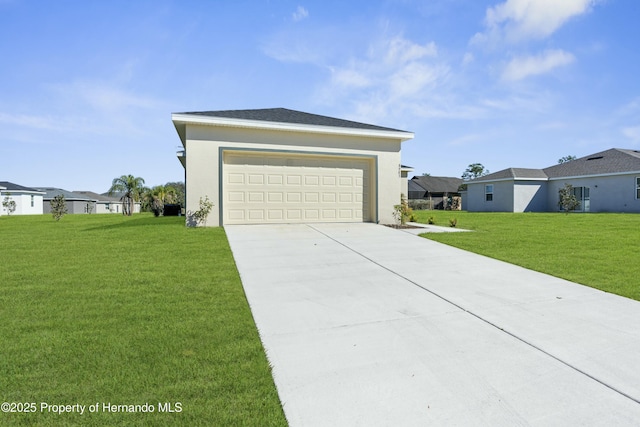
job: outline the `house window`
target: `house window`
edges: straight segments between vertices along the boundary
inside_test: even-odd
[[[493,200],[493,185],[491,184],[487,184],[489,185],[485,185],[485,201],[489,202]]]
[[[636,199],[640,199],[640,177],[636,177]]]
[[[32,194],[30,197],[30,203],[31,207],[34,207],[34,197]]]

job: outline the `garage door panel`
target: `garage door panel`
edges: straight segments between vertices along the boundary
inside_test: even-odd
[[[364,159],[353,160],[344,158],[289,156],[283,155],[275,156],[244,153],[225,153],[223,169],[224,224],[276,222],[315,222],[346,221],[361,222],[369,219],[369,161]]]
[[[300,220],[302,217],[302,210],[300,209],[287,209],[287,219],[290,220]]]
[[[286,201],[289,203],[300,203],[302,200],[302,193],[292,192],[288,192],[286,196]]]
[[[276,185],[281,186],[283,183],[284,182],[283,175],[273,175],[269,174],[267,178],[267,183],[270,185]]]
[[[295,185],[297,186],[302,185],[302,176],[300,175],[288,175],[286,181],[287,185],[292,186],[290,185]]]
[[[248,219],[251,220],[258,220],[263,221],[265,218],[265,214],[264,210],[260,209],[256,210],[252,209],[248,209]]]
[[[306,175],[304,178],[304,184],[307,186],[319,186],[320,184],[320,177],[316,175]]]
[[[328,193],[328,192],[322,194],[322,202],[325,203],[335,203],[336,201],[336,194],[334,193]]]
[[[336,184],[336,177],[334,176],[323,176],[322,179],[322,185],[326,187],[334,187]]]
[[[245,193],[240,191],[231,191],[227,193],[228,195],[227,201],[230,202],[240,202],[240,203],[244,202],[244,199]]]
[[[269,192],[268,195],[268,202],[273,203],[281,203],[284,199],[284,194],[281,192]]]
[[[268,211],[268,219],[271,220],[282,220],[283,218],[283,211],[279,209],[276,210],[270,209]]]
[[[244,221],[245,219],[245,210],[230,209],[228,212],[229,218],[230,220],[235,222],[240,221]]]
[[[249,174],[248,177],[248,184],[251,185],[260,185],[264,184],[264,175],[262,174]]]

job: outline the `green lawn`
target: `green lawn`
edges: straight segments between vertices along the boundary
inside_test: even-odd
[[[25,217],[0,217],[0,402],[36,403],[36,413],[0,413],[0,425],[66,426],[71,425],[113,426],[117,425],[254,426],[287,425],[268,365],[223,228],[189,229],[184,227],[184,218],[156,218],[142,214],[129,218],[118,215],[68,215],[56,224],[50,215]],[[43,403],[54,405],[86,405],[85,414],[40,412]],[[152,405],[154,413],[107,412],[104,405]],[[99,412],[89,413],[89,406],[97,403]]]
[[[476,230],[472,233],[448,233],[423,235],[429,239],[488,256],[630,298],[640,300],[640,214],[590,214],[532,213],[480,213],[433,211],[415,211],[419,222],[426,222],[429,217],[434,216],[437,225],[448,226],[451,218],[458,218],[457,228]]]

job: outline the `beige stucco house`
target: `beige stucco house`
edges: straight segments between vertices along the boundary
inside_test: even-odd
[[[214,206],[206,222],[207,227],[233,224],[340,222],[366,222],[393,223],[393,206],[398,204],[403,186],[401,162],[401,142],[412,139],[414,133],[280,108],[270,109],[172,113],[172,119],[184,149],[177,154],[185,169],[187,224],[196,225],[191,214],[198,209],[200,199],[208,197]]]

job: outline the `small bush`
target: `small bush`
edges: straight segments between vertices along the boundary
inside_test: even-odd
[[[435,218],[432,216],[431,216],[427,219],[427,223],[432,225],[435,224]]]
[[[432,200],[420,199],[412,199],[408,201],[408,203],[409,207],[414,210],[432,210],[433,208],[433,202]]]
[[[208,216],[212,209],[213,204],[208,198],[205,194],[205,199],[199,198],[199,209],[191,214],[195,221],[196,225],[201,224],[206,227],[206,221]]]
[[[393,215],[396,220],[403,226],[413,215],[412,209],[409,206],[406,198],[404,194],[401,194],[401,199],[399,205],[394,205],[394,210]]]
[[[457,225],[457,218],[453,218],[449,220],[449,223],[450,227],[455,228]]]
[[[56,196],[52,199],[50,203],[51,207],[51,213],[55,221],[59,221],[68,211],[66,204],[65,196],[61,194]]]

